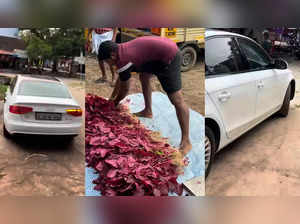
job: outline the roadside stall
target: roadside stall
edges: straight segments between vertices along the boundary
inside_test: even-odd
[[[26,51],[18,49],[14,49],[13,54],[13,55],[15,58],[14,68],[17,70],[21,70],[19,71],[25,72],[26,69],[28,65],[28,57]]]
[[[14,56],[12,52],[4,50],[0,50],[0,68],[9,68],[13,65],[14,61]]]

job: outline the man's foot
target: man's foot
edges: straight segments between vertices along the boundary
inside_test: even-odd
[[[115,85],[115,80],[112,80],[110,85],[112,86],[110,87],[114,87]]]
[[[95,79],[95,83],[103,83],[107,82],[107,79],[105,78],[101,78],[96,80]]]
[[[188,141],[183,142],[185,141],[181,142],[180,146],[180,150],[179,148],[180,152],[184,155],[183,156],[187,155],[190,150],[192,149],[192,144]]]
[[[144,110],[136,113],[133,114],[138,117],[152,118],[153,116],[152,112],[151,112]]]

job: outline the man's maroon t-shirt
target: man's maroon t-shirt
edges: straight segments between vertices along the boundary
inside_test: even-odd
[[[159,62],[168,66],[174,58],[178,50],[177,44],[168,38],[151,36],[146,36],[144,37],[140,37],[128,42],[123,43],[119,44],[118,53],[118,60],[117,65],[118,71],[120,75],[120,79],[125,81],[130,77],[129,72],[133,67],[138,71],[143,72],[143,65],[153,62]]]

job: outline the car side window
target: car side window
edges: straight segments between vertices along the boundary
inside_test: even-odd
[[[12,95],[16,84],[17,78],[16,76],[12,81],[10,87],[10,91]]]
[[[238,72],[240,66],[244,66],[242,64],[240,53],[234,39],[230,37],[217,37],[215,38],[206,40],[205,45],[205,62],[206,76],[215,75]]]
[[[255,43],[253,41],[243,38],[238,38],[239,48],[240,46],[241,50],[244,54],[248,63],[248,66],[250,70],[254,70],[265,69],[269,67],[271,63],[271,61],[269,57],[264,51],[264,50]]]

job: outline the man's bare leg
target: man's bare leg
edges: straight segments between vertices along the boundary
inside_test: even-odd
[[[98,79],[94,82],[105,82],[107,81],[107,77],[105,68],[104,63],[103,61],[98,61],[100,70],[101,70],[102,76],[103,77]]]
[[[141,111],[137,113],[135,113],[136,116],[141,117],[151,118],[153,117],[152,110],[152,93],[151,82],[151,78],[154,76],[151,74],[145,73],[141,73],[139,77],[141,82],[142,88],[145,104],[145,108]]]
[[[190,142],[189,135],[189,109],[186,104],[183,98],[183,96],[181,90],[178,91],[171,94],[167,94],[170,100],[175,107],[177,116],[181,129],[182,135],[180,147],[180,151],[185,155],[191,150],[192,146]]]

